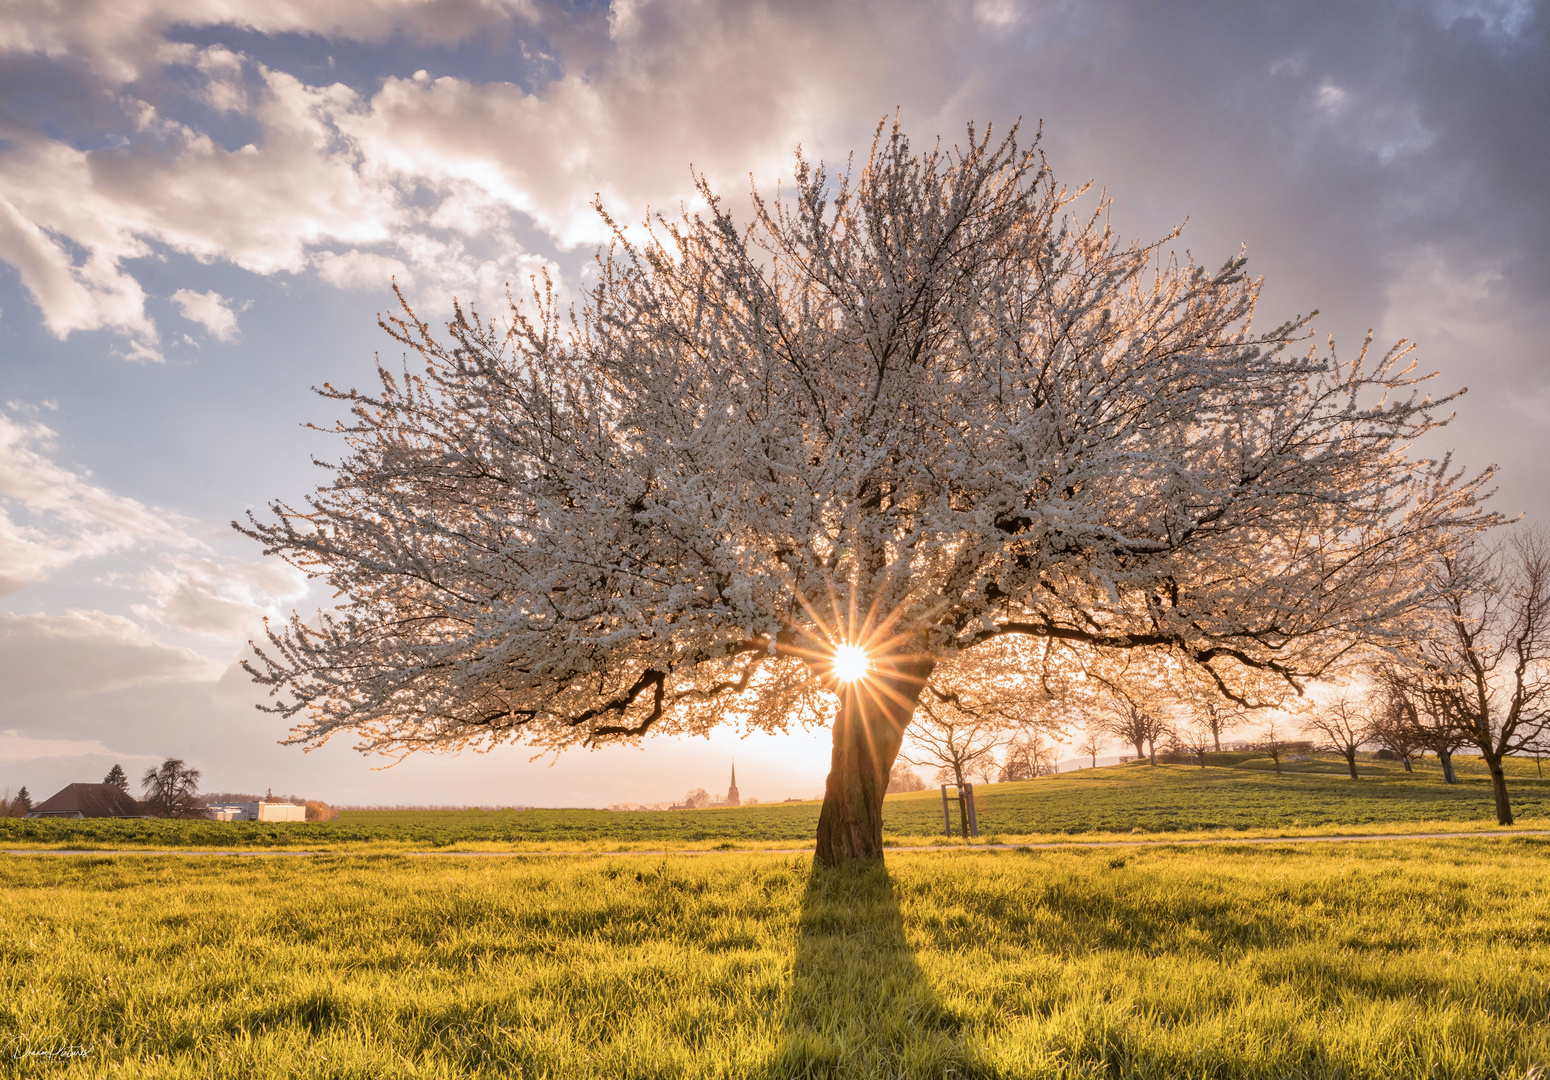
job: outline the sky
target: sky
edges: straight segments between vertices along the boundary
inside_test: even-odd
[[[690,788],[724,789],[734,759],[742,794],[767,800],[818,795],[828,763],[827,733],[669,740],[533,760],[523,747],[392,762],[358,755],[344,738],[310,753],[283,745],[287,723],[254,708],[263,696],[236,664],[267,616],[314,610],[329,597],[229,527],[249,510],[303,498],[339,444],[320,431],[342,415],[311,386],[370,386],[377,353],[397,358],[376,317],[392,308],[394,279],[423,317],[445,319],[454,296],[490,312],[544,270],[574,296],[604,235],[593,200],[629,222],[691,200],[693,169],[733,201],[789,175],[794,149],[833,163],[865,150],[879,121],[896,113],[916,143],[962,141],[968,122],[1038,129],[1056,177],[1107,192],[1122,236],[1151,241],[1186,223],[1176,248],[1213,267],[1244,249],[1264,284],[1261,323],[1313,311],[1342,354],[1407,337],[1442,394],[1467,386],[1454,422],[1423,449],[1471,468],[1500,466],[1495,508],[1532,526],[1550,512],[1550,355],[1550,67],[1547,5],[1511,0],[1366,0],[1359,4],[1152,0],[880,0],[874,3],[692,0],[559,4],[535,0],[244,0],[15,0],[0,7],[0,785],[42,797],[71,781],[96,781],[117,761],[134,777],[169,755],[202,770],[205,791],[293,793],[338,804],[598,805],[678,800]]]

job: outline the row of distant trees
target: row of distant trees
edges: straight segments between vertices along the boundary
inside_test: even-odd
[[[1499,546],[1467,545],[1439,561],[1434,571],[1435,619],[1419,627],[1410,648],[1367,656],[1343,670],[1341,691],[1319,703],[1294,703],[1235,746],[1268,755],[1278,772],[1285,758],[1301,750],[1338,753],[1357,779],[1359,754],[1373,750],[1410,768],[1418,756],[1435,755],[1445,783],[1458,783],[1453,757],[1462,752],[1477,756],[1490,774],[1498,818],[1505,825],[1513,820],[1503,762],[1511,756],[1550,757],[1550,540],[1529,532]],[[1116,741],[1132,749],[1137,759],[1191,760],[1204,765],[1209,754],[1223,751],[1223,736],[1253,724],[1255,711],[1224,697],[1211,687],[1195,687],[1150,668],[1131,678],[1098,677],[1084,698],[1086,736],[1075,752],[1093,761]],[[960,702],[922,702],[919,719],[892,774],[889,791],[917,790],[925,785],[910,767],[926,767],[941,782],[1029,779],[1055,771],[1056,746],[1074,716],[1053,706],[1042,716],[995,708],[974,709]]]

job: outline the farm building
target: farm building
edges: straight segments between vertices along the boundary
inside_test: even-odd
[[[260,821],[306,821],[306,806],[275,802],[259,801],[216,805],[209,806],[210,815],[217,820]]]
[[[30,818],[138,818],[146,815],[138,802],[126,792],[114,785],[102,783],[72,783],[32,809],[26,816]]]

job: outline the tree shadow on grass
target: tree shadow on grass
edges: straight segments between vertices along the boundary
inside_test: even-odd
[[[814,868],[802,903],[791,985],[785,1005],[780,1044],[767,1075],[782,1080],[833,1078],[973,1077],[986,1075],[964,1044],[965,1022],[942,1004],[908,948],[895,885],[880,862],[831,870]]]

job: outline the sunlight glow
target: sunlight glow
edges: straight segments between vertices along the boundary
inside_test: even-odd
[[[866,652],[858,646],[850,644],[841,644],[835,651],[833,666],[834,675],[839,681],[848,682],[862,678],[869,671],[870,663]]]

